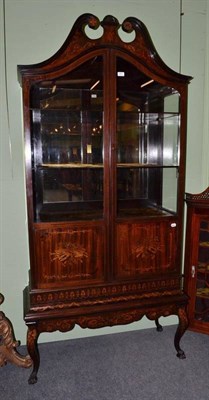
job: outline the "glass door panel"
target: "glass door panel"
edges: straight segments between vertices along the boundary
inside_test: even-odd
[[[102,57],[96,57],[68,74],[53,81],[42,81],[32,87],[31,92],[31,112],[33,131],[32,151],[33,157],[33,168],[34,174],[33,179],[36,196],[34,200],[35,206],[35,221],[52,221],[97,219],[103,217],[103,82],[102,78],[103,70],[103,62]]]
[[[179,128],[180,124],[179,107],[179,95],[173,88],[164,86],[148,77],[134,66],[119,57],[117,63],[117,96],[116,100],[117,120],[117,216],[127,216],[131,214],[136,216],[176,214],[177,209],[177,198],[179,155]]]
[[[207,220],[200,220],[199,242],[198,251],[197,274],[196,294],[195,309],[195,319],[198,321],[209,322],[209,221]]]

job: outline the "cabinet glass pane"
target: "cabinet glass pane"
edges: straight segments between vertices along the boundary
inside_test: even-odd
[[[32,146],[34,176],[33,180],[36,196],[34,200],[35,206],[35,220],[40,221],[53,221],[95,219],[102,218],[103,214],[103,82],[102,78],[103,68],[102,57],[96,57],[83,65],[54,81],[43,81],[34,85],[31,90],[31,114],[33,131]]]
[[[179,106],[179,93],[171,87],[164,86],[148,77],[134,66],[119,57],[117,63],[117,160],[117,206],[118,216],[125,214],[129,214],[128,210],[132,208],[132,213],[137,216],[170,214],[177,213],[177,197],[179,154],[179,127],[180,123]]]
[[[209,220],[201,220],[200,223],[199,244],[198,253],[197,278],[196,294],[195,313],[195,319],[199,321],[205,322],[209,322]]]

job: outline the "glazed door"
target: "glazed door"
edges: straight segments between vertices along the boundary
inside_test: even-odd
[[[177,251],[177,242],[180,231],[178,224],[178,203],[177,198],[179,179],[180,153],[179,149],[180,141],[180,120],[179,101],[180,97],[178,91],[173,88],[157,82],[140,69],[138,65],[134,65],[120,56],[117,56],[116,61],[116,133],[115,175],[116,179],[115,193],[116,197],[115,206],[115,240],[116,256],[115,261],[116,269],[115,273],[117,278],[126,279],[133,279],[150,274],[155,275],[170,273],[177,273]]]
[[[104,157],[103,122],[104,101],[103,96],[103,57],[99,56],[81,65],[65,75],[58,78],[39,82],[32,86],[31,90],[32,144],[32,161],[34,193],[34,222],[54,222],[78,220],[96,220],[104,218]]]
[[[43,81],[37,82],[31,86],[30,98],[32,135],[31,148],[32,157],[33,213],[33,260],[34,266],[32,280],[37,288],[71,286],[102,282],[106,279],[106,265],[108,265],[108,243],[107,239],[108,201],[104,181],[109,188],[107,167],[109,156],[105,146],[104,131],[104,81],[103,76],[105,60],[105,54],[91,57],[92,58],[60,76],[53,76]]]

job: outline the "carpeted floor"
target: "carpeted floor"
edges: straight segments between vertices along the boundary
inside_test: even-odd
[[[29,386],[27,382],[30,371],[9,364],[0,369],[0,400],[6,400],[209,400],[209,335],[198,334],[187,330],[181,341],[181,346],[188,357],[184,360],[178,360],[173,344],[174,335],[176,330],[175,326],[164,327],[163,333],[158,332],[154,329],[149,329],[125,333],[70,340],[44,344],[39,345],[41,360],[37,384]],[[25,347],[19,348],[20,354],[25,354]]]

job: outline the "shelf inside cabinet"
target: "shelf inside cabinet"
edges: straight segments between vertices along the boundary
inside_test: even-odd
[[[43,163],[38,165],[39,168],[103,168],[104,166],[103,164],[99,163],[100,164],[84,163]],[[116,165],[119,168],[178,168],[178,165],[163,165],[153,164],[133,163],[120,163]]]
[[[200,273],[209,274],[209,264],[207,263],[199,263],[198,266],[197,270],[199,274]]]
[[[203,242],[201,242],[199,243],[199,247],[208,247],[209,249],[209,242],[207,241]]]
[[[103,168],[103,164],[93,164],[87,163],[89,164],[83,163],[44,163],[39,165],[40,168],[78,168],[82,169],[91,168]]]
[[[151,163],[118,163],[117,166],[119,168],[178,168],[178,165],[174,164],[168,165],[159,164]]]
[[[135,207],[129,208],[121,208],[118,214],[118,218],[120,219],[133,217],[136,218],[158,217],[166,217],[175,215],[167,210],[160,209],[162,208],[155,207],[149,206],[151,207],[143,207],[133,208]]]
[[[204,298],[209,300],[209,288],[198,288],[196,294],[196,296],[200,298]]]

